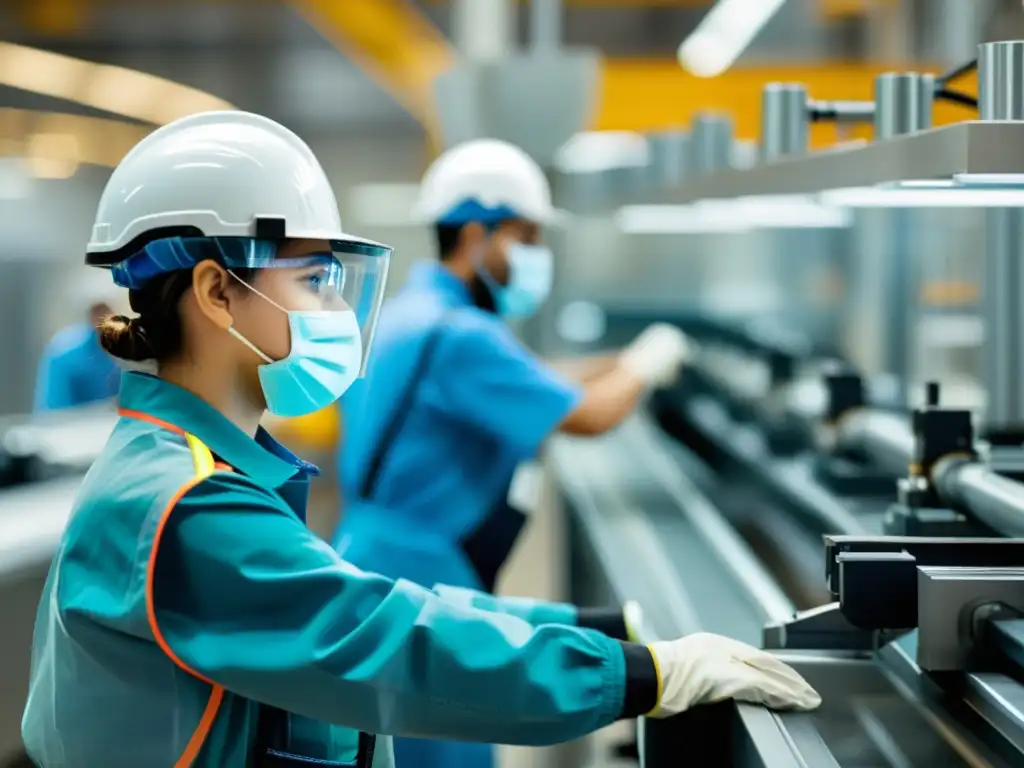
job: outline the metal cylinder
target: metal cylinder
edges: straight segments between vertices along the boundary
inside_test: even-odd
[[[761,137],[760,156],[762,161],[769,161],[783,156],[806,153],[808,144],[808,100],[805,85],[797,83],[770,83],[765,86],[762,93]]]
[[[986,211],[984,287],[982,309],[985,330],[982,343],[983,379],[986,392],[985,427],[992,431],[1011,431],[1024,425],[1024,398],[1020,390],[1021,372],[1024,368],[1024,329],[1021,325],[1023,316],[1019,298],[1024,279],[1024,210],[993,208]]]
[[[969,512],[973,517],[1004,536],[1013,537],[1024,537],[1024,485],[1002,476],[983,464],[966,461],[952,461],[940,465],[935,474],[934,481],[940,496],[946,503]]]
[[[456,0],[453,4],[452,37],[461,56],[470,61],[490,61],[502,59],[510,53],[514,45],[514,20],[515,4],[507,0]]]
[[[933,76],[916,73],[884,73],[875,79],[875,97],[874,136],[876,140],[885,139],[916,132],[930,127],[932,122],[932,105],[935,82]]]
[[[1005,41],[982,44],[979,48],[979,111],[982,119],[1005,120],[1024,120],[1024,41]]]
[[[701,114],[694,118],[690,140],[689,167],[695,175],[705,175],[731,167],[731,159],[734,127],[730,117],[721,115]]]
[[[998,84],[997,47],[1001,43],[986,43],[978,46],[978,87],[979,117],[984,120],[994,120],[1000,109],[998,105],[999,91]]]
[[[905,415],[868,408],[860,408],[850,412],[839,422],[838,447],[843,450],[866,456],[874,466],[898,476],[905,474],[914,457],[915,440],[910,420]]]
[[[667,131],[650,134],[647,138],[650,155],[651,174],[652,182],[657,187],[668,188],[681,184],[686,175],[688,163],[689,135],[684,131]]]
[[[557,50],[561,42],[562,32],[562,0],[531,0],[530,15],[531,41],[534,48],[540,50]]]

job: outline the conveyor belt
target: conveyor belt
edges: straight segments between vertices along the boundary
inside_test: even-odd
[[[609,575],[619,589],[621,599],[640,598],[658,601],[646,611],[659,635],[672,636],[700,629],[723,633],[757,644],[763,623],[792,615],[794,608],[744,542],[671,461],[674,446],[644,416],[636,416],[615,433],[596,439],[557,438],[549,454],[557,478],[593,547],[613,557],[621,569]],[[676,617],[666,625],[665,616]],[[643,560],[645,568],[636,567]]]

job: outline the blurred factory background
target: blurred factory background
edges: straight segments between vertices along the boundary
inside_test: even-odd
[[[440,125],[472,119],[445,102],[442,116],[432,78],[457,59],[487,59],[529,48],[534,34],[528,4],[504,0],[293,2],[190,0],[10,0],[0,6],[0,78],[4,101],[0,117],[2,253],[9,270],[3,305],[19,322],[1,324],[7,358],[0,412],[15,413],[29,409],[35,358],[50,333],[75,318],[72,302],[41,302],[26,288],[68,278],[68,296],[74,296],[75,273],[58,267],[77,262],[105,176],[127,148],[151,127],[188,112],[230,104],[278,119],[307,139],[332,175],[346,225],[397,246],[392,286],[400,285],[405,262],[430,253],[424,231],[406,226],[413,187],[443,135]],[[697,112],[715,110],[732,115],[737,139],[755,141],[760,127],[760,90],[764,82],[801,80],[820,98],[869,98],[874,74],[891,69],[935,69],[969,58],[978,40],[1011,39],[1023,27],[1016,2],[798,0],[764,5],[780,6],[728,70],[710,79],[686,72],[677,62],[677,48],[697,27],[712,3],[696,0],[582,0],[563,4],[553,34],[572,50],[599,56],[591,72],[577,72],[559,130],[652,132],[685,128]],[[582,297],[602,289],[595,280],[634,296],[645,294],[638,280],[628,287],[605,271],[616,269],[615,247],[586,253],[585,284],[568,277],[560,285]],[[552,110],[529,111],[530,98],[546,99],[544,79],[517,83],[527,122],[544,132]],[[585,150],[587,163],[615,163],[619,143]],[[835,140],[834,126],[813,128],[812,143],[820,146]],[[965,117],[956,107],[939,107],[936,123]],[[28,264],[34,279],[12,279],[21,264]],[[851,137],[870,135],[868,126],[845,131]]]
[[[971,69],[956,81],[961,96],[912,109],[899,101],[920,78],[878,80],[887,73],[945,73],[977,58],[979,43],[1024,40],[1024,9],[1014,0],[307,0],[3,0],[0,7],[0,376],[0,431],[18,431],[31,410],[38,358],[55,331],[83,319],[90,287],[81,261],[100,193],[112,167],[148,130],[188,113],[233,107],[262,113],[289,126],[310,144],[334,184],[346,229],[395,246],[388,290],[398,290],[412,261],[433,256],[432,234],[410,218],[418,180],[438,150],[469,137],[496,136],[520,144],[548,169],[557,205],[571,214],[547,235],[557,254],[556,292],[542,314],[523,329],[524,338],[546,356],[619,348],[649,321],[726,325],[769,356],[839,360],[857,371],[892,411],[920,404],[925,381],[943,381],[943,406],[975,410],[992,434],[1021,434],[1024,399],[1016,393],[1024,366],[1017,301],[1024,284],[1024,267],[1014,266],[1021,232],[1014,178],[993,195],[948,187],[955,173],[1009,171],[1024,155],[1005,141],[900,145],[898,136],[978,119],[979,75]],[[566,545],[603,503],[586,489],[628,472],[595,448],[562,441],[552,450],[541,516],[509,574],[506,590],[564,597]],[[13,754],[24,691],[25,663],[40,562],[0,603],[22,621],[0,644],[0,759]],[[59,503],[89,456],[24,466],[24,451],[7,439],[9,491],[0,490],[0,532],[5,516]],[[827,599],[816,542],[822,533],[877,531],[871,525],[838,530],[810,525],[792,551],[800,566],[774,575],[794,607],[807,608]],[[727,345],[707,349],[712,383],[722,378],[775,414],[774,368],[755,365]],[[778,762],[778,766],[1024,765],[912,752],[902,763],[867,737],[874,749],[836,751],[838,762]],[[673,498],[705,493],[722,506],[756,507],[768,493],[741,474],[729,500],[710,492],[708,435]],[[310,423],[277,425],[298,448],[329,458],[338,426],[333,411]],[[760,558],[785,549],[792,518],[773,515],[771,524],[729,519]],[[620,589],[574,546],[572,563],[575,598],[623,597]],[[879,142],[894,141],[895,153],[809,171],[799,162]],[[581,766],[595,751],[520,754],[518,764]],[[741,620],[724,609],[716,630],[743,636],[772,616],[756,610]],[[694,439],[696,426],[658,415],[675,442],[652,465]],[[1013,80],[1004,109],[992,118],[1024,120],[1024,81]],[[322,489],[325,533],[337,513],[330,472]],[[797,408],[819,416],[829,391],[813,387]],[[653,562],[651,539],[617,532]],[[885,81],[897,90],[892,114],[881,112]],[[26,494],[61,474],[54,497]],[[767,83],[802,84],[803,89],[765,95]],[[624,441],[648,444],[651,436],[633,424]],[[40,559],[59,528],[41,534]],[[1017,47],[1015,77],[1024,74],[1024,54]],[[791,587],[808,572],[816,588]],[[940,181],[905,169],[933,168]],[[602,536],[627,524],[613,516]],[[656,610],[679,605],[661,594]],[[618,511],[635,509],[616,495]],[[937,157],[950,146],[962,154]]]

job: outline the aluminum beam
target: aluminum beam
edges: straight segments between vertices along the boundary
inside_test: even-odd
[[[906,180],[949,179],[955,174],[1024,174],[1024,122],[994,121],[971,121],[937,128],[880,142],[819,152],[766,164],[746,170],[728,170],[696,179],[676,189],[660,193],[658,203],[683,204],[709,198],[729,198],[752,195],[807,194],[838,188],[871,186]]]

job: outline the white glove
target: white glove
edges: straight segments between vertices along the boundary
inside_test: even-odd
[[[819,694],[793,669],[770,654],[730,638],[707,633],[696,633],[674,641],[653,643],[649,648],[656,661],[661,681],[661,699],[652,717],[659,718],[677,714],[694,706],[730,699],[759,704],[775,709],[813,710],[822,703]]]
[[[619,364],[643,382],[647,387],[661,387],[669,385],[679,377],[681,365],[692,357],[692,345],[685,334],[673,324],[657,323],[649,326],[627,347],[619,355]]]

